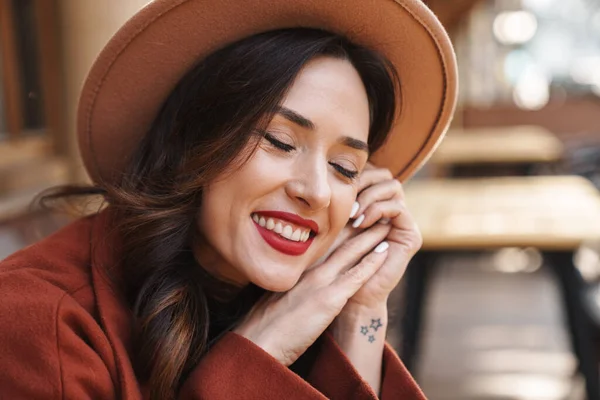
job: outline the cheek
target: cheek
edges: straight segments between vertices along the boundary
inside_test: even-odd
[[[198,224],[200,231],[211,245],[218,251],[224,255],[230,254],[233,247],[233,239],[237,234],[236,229],[237,229],[244,210],[245,204],[244,200],[251,196],[248,180],[238,173],[235,173],[229,176],[221,178],[204,188],[202,195],[202,201],[198,216]]]
[[[200,210],[200,223],[203,233],[208,237],[213,236],[217,233],[225,231],[235,225],[233,220],[240,217],[246,202],[250,201],[255,195],[256,186],[251,184],[252,180],[248,177],[254,175],[252,162],[228,176],[218,178],[214,183],[204,188],[202,196],[202,204]]]
[[[202,201],[197,224],[200,230],[212,246],[224,255],[233,256],[236,246],[236,242],[243,235],[241,231],[244,226],[240,221],[250,217],[251,212],[263,204],[263,199],[280,186],[282,179],[276,172],[287,170],[270,159],[264,152],[259,150],[240,168],[235,170],[231,175],[221,177],[203,190]]]
[[[218,246],[221,241],[219,238],[225,236],[224,234],[227,224],[228,215],[226,214],[226,210],[230,209],[229,199],[232,198],[225,193],[227,192],[218,187],[206,188],[202,196],[202,203],[199,211],[197,224],[199,229],[211,245]]]

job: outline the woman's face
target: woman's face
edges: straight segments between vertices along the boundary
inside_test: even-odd
[[[203,234],[195,248],[196,259],[212,274],[241,285],[251,282],[269,291],[286,291],[294,286],[304,271],[325,254],[349,219],[351,209],[357,194],[357,179],[368,159],[367,144],[369,125],[369,107],[365,89],[357,72],[348,61],[324,57],[309,62],[297,77],[287,96],[280,105],[280,109],[268,126],[266,138],[262,138],[257,150],[243,166],[234,173],[225,175],[204,189],[202,205],[198,220],[199,230]]]

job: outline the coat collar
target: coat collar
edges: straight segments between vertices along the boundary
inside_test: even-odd
[[[119,382],[118,386],[121,390],[121,399],[137,399],[142,398],[142,391],[137,382],[131,361],[131,324],[133,316],[115,282],[119,279],[117,257],[119,253],[119,239],[113,225],[114,211],[109,207],[92,218],[90,245],[90,256],[93,285],[101,324],[113,348]]]

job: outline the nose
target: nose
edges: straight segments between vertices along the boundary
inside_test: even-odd
[[[331,197],[332,193],[328,173],[327,163],[312,161],[298,167],[292,177],[286,185],[286,193],[294,200],[301,203],[305,206],[309,207],[311,211],[315,211],[326,208],[330,205]]]

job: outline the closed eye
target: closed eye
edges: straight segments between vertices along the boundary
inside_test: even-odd
[[[352,180],[353,180],[358,176],[358,172],[349,170],[335,163],[331,163],[329,164],[335,168],[339,173],[348,178]]]
[[[294,146],[287,144],[275,138],[271,135],[265,132],[264,136],[267,141],[276,148],[281,150],[285,152],[291,152],[295,150]],[[358,172],[349,170],[336,163],[330,162],[329,164],[339,173],[345,177],[354,180],[358,176]]]
[[[263,136],[270,142],[270,144],[279,149],[286,152],[290,152],[296,149],[292,146],[288,144],[282,142],[276,139],[272,136],[267,133]]]

